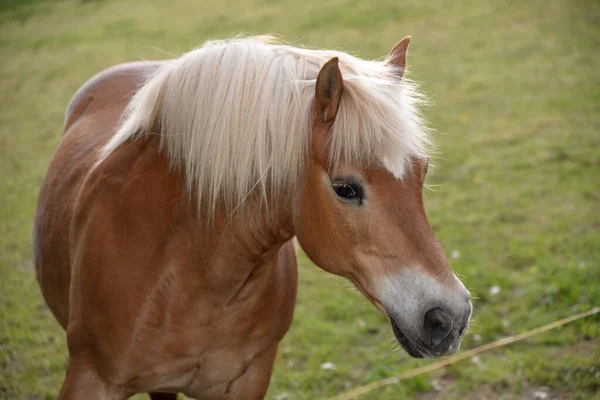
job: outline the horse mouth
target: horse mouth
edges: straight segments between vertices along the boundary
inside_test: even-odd
[[[424,358],[425,356],[421,353],[417,347],[410,342],[410,341],[398,326],[394,320],[391,317],[390,320],[394,334],[397,340],[403,348],[411,357],[416,358]]]

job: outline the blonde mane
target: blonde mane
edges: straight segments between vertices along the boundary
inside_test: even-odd
[[[233,208],[242,204],[249,194],[258,191],[266,202],[268,192],[277,192],[294,185],[306,159],[312,124],[312,111],[316,79],[320,69],[330,58],[337,57],[345,85],[338,112],[330,133],[330,164],[334,169],[340,161],[376,163],[386,168],[401,180],[409,156],[427,157],[429,139],[417,109],[422,100],[413,83],[405,78],[399,81],[396,68],[386,60],[369,62],[338,51],[302,49],[278,43],[270,36],[207,42],[201,47],[165,64],[141,87],[128,106],[121,126],[103,150],[96,166],[129,138],[159,133],[161,147],[173,165],[184,169],[190,192],[202,207],[213,213],[218,202],[223,200]]]

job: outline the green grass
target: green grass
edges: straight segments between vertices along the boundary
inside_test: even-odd
[[[474,322],[463,348],[468,348],[535,327],[600,304],[600,3],[582,0],[469,2],[465,0],[407,1],[381,0],[376,3],[357,0],[316,1],[230,0],[206,2],[172,1],[3,1],[0,8],[0,399],[54,399],[60,386],[66,362],[65,336],[43,303],[32,271],[30,233],[38,188],[61,134],[64,110],[76,89],[95,73],[111,65],[139,58],[156,59],[180,54],[208,39],[241,33],[281,33],[286,40],[311,46],[342,49],[363,57],[380,58],[404,35],[413,35],[409,64],[412,78],[420,81],[435,105],[427,110],[440,150],[427,182],[433,188],[425,193],[429,217],[448,255],[457,250],[461,254],[452,260],[453,267],[476,297]],[[281,345],[268,399],[307,399],[322,398],[429,363],[410,359],[396,348],[385,319],[345,281],[322,272],[302,256],[300,293],[294,324]],[[596,316],[454,365],[365,395],[365,399],[393,399],[416,396],[456,399],[528,397],[539,388],[565,398],[600,398],[600,319]],[[321,370],[322,362],[336,363],[336,371]],[[498,295],[489,294],[492,286],[500,287]]]

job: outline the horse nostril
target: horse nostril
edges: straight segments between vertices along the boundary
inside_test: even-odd
[[[425,313],[424,326],[424,334],[426,343],[433,347],[438,346],[443,340],[449,336],[453,326],[453,321],[449,314],[439,308],[434,308]]]

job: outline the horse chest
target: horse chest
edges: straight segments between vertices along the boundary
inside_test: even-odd
[[[193,398],[202,399],[218,399],[227,397],[236,381],[243,380],[249,369],[255,368],[265,351],[276,348],[278,341],[275,335],[259,336],[256,329],[262,332],[272,331],[273,327],[248,328],[248,336],[240,335],[240,331],[228,333],[219,329],[213,333],[204,329],[202,333],[190,331],[184,336],[174,334],[170,337],[156,338],[155,347],[166,349],[164,353],[149,355],[144,361],[145,367],[128,380],[132,392],[157,390],[182,392]],[[191,339],[196,335],[196,343]],[[178,340],[179,346],[173,346]],[[267,374],[271,369],[266,369]]]
[[[125,369],[138,372],[126,379],[132,384],[132,391],[169,390],[182,392],[191,397],[201,399],[208,398],[212,399],[225,398],[235,383],[244,377],[249,369],[265,370],[270,375],[270,368],[257,367],[264,353],[276,348],[279,341],[289,326],[293,304],[288,304],[273,293],[277,293],[277,289],[266,285],[265,290],[269,300],[268,305],[258,292],[241,302],[222,307],[216,307],[204,299],[166,304],[154,314],[161,316],[135,325],[145,327],[127,336],[137,336],[142,346],[129,353],[138,355],[134,358],[142,362]],[[116,354],[125,354],[119,350]]]

